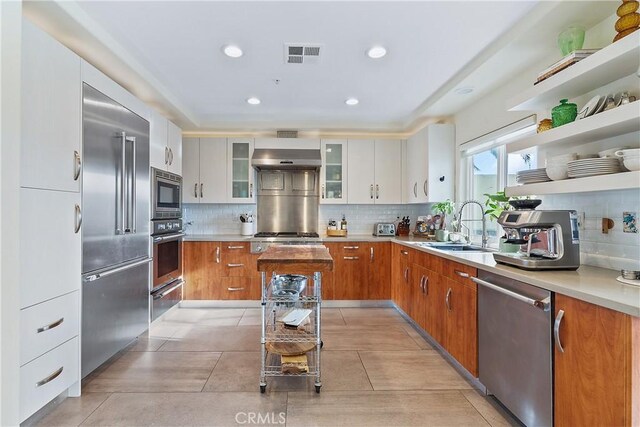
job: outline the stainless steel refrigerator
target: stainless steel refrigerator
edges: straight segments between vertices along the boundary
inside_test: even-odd
[[[149,236],[149,123],[145,120],[89,85],[83,84],[83,178],[82,201],[83,205],[82,250],[82,378],[87,375],[119,351],[148,328],[149,310],[149,265],[150,259]]]

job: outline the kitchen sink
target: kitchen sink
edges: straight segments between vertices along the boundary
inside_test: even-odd
[[[479,246],[467,244],[459,244],[440,242],[412,242],[412,244],[416,246],[435,249],[445,251],[453,251],[476,252],[496,252],[496,250],[487,248],[483,248]]]

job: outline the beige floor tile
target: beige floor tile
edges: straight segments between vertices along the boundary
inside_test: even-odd
[[[249,393],[132,393],[114,394],[97,410],[82,425],[95,426],[225,426],[240,424],[250,424],[248,416],[260,414],[264,417],[270,417],[271,424],[277,425],[280,418],[286,416],[287,393],[275,393],[261,394],[257,392]]]
[[[125,354],[84,386],[83,391],[92,392],[178,392],[201,391],[220,356],[220,353],[200,352],[183,352],[179,353],[165,352],[130,352]]]
[[[157,338],[141,336],[133,346],[129,348],[129,351],[138,352],[143,352],[148,351],[152,352],[156,351],[166,342],[166,338]]]
[[[322,309],[321,314],[321,326],[323,327],[332,325],[336,325],[338,326],[342,325],[346,325],[340,309],[336,308],[329,308],[325,309]]]
[[[160,320],[152,323],[146,335],[151,338],[158,338],[163,339],[170,338],[179,333],[183,334],[187,331],[193,327],[194,325]]]
[[[416,343],[401,327],[394,325],[387,327],[370,325],[366,326],[329,326],[324,328],[322,334],[325,350],[386,350],[390,351],[395,350],[419,350],[419,346]]]
[[[241,391],[254,392],[259,390],[260,358],[260,352],[224,352],[216,366],[203,391]],[[323,351],[321,357],[322,390],[373,390],[358,354],[353,351]],[[267,377],[268,390],[275,391],[315,391],[313,378],[303,377]]]
[[[168,313],[163,319],[170,322],[177,323],[188,323],[201,325],[222,326],[237,326],[240,320],[244,316],[245,309],[229,308],[208,309],[190,308],[182,308]]]
[[[287,427],[304,426],[462,426],[487,426],[486,422],[467,400],[457,391],[403,392],[323,392],[316,396],[311,396],[306,393],[289,393],[288,400]]]
[[[393,352],[385,351],[376,351],[372,352],[362,351],[360,355],[374,390],[447,390],[469,389],[473,387],[439,354],[433,350],[421,350],[417,351],[397,351]]]
[[[240,320],[237,326],[261,326],[261,319],[262,313],[261,309],[250,308],[245,310],[244,314]]]
[[[520,426],[521,424],[509,414],[496,402],[493,399],[482,394],[478,390],[472,389],[474,390],[461,390],[461,392],[474,407],[485,419],[492,427],[497,427]]]
[[[420,349],[434,349],[434,347],[419,334],[411,324],[406,323],[401,326],[406,332],[416,343]]]
[[[395,308],[342,308],[341,311],[342,316],[347,325],[387,325],[391,323],[406,323],[406,322]]]
[[[204,351],[213,352],[234,351],[258,351],[260,347],[260,327],[256,326],[195,326],[183,333],[178,333],[166,342],[159,350],[161,352],[180,352],[189,351],[193,352]]]
[[[78,426],[110,396],[110,393],[97,393],[83,392],[82,397],[72,398],[67,398],[51,412],[37,422],[35,425],[40,426]]]

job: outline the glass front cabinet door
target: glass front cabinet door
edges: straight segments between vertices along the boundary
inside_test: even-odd
[[[322,140],[321,145],[322,158],[321,185],[320,203],[327,204],[343,204],[347,203],[347,190],[346,186],[347,166],[347,140]]]
[[[227,157],[228,155],[228,198],[230,202],[241,203],[255,203],[255,188],[254,181],[255,173],[250,163],[254,147],[254,142],[253,138],[228,138]]]

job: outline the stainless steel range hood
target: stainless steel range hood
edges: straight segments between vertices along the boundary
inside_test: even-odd
[[[308,169],[318,170],[321,166],[322,162],[321,157],[321,153],[319,149],[255,149],[252,157],[251,164],[256,170],[281,170],[285,169],[310,170]]]

